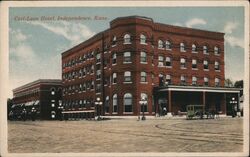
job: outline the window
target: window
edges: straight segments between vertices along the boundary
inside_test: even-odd
[[[117,57],[115,52],[112,56],[112,64],[116,64],[117,62]]]
[[[82,91],[83,90],[82,85],[83,84],[79,84],[79,91]]]
[[[215,78],[215,85],[216,87],[220,86],[220,79],[219,78]]]
[[[81,75],[85,76],[86,74],[86,68],[84,66],[83,70],[83,74]]]
[[[197,85],[197,77],[193,76],[192,79],[192,85]]]
[[[148,112],[148,103],[146,103],[144,104],[140,104],[141,106],[141,112],[144,112],[142,111],[147,112]],[[146,93],[141,93],[141,99],[143,99],[143,98],[148,102],[148,97]]]
[[[196,59],[192,59],[192,69],[197,69],[197,60]]]
[[[219,55],[219,49],[216,45],[214,48],[214,53],[215,55]]]
[[[158,48],[162,49],[164,47],[163,42],[162,40],[158,40]]]
[[[118,107],[117,94],[114,94],[113,97],[113,113],[117,113],[118,111]]]
[[[117,74],[115,73],[113,73],[113,84],[116,84],[117,82]]]
[[[163,86],[164,84],[164,75],[163,74],[159,74],[159,86]]]
[[[172,66],[171,62],[171,58],[170,57],[166,57],[166,65],[167,67],[171,67]]]
[[[140,43],[142,44],[146,44],[146,36],[142,34],[140,36]]]
[[[186,77],[183,75],[182,74],[180,80],[181,78],[181,85],[185,85],[186,83]]]
[[[53,87],[51,90],[51,95],[55,95],[55,89]]]
[[[55,100],[51,100],[51,107],[55,107]]]
[[[164,57],[162,56],[158,56],[158,66],[160,67],[164,66]]]
[[[204,85],[207,86],[209,85],[209,79],[206,77],[204,77]]]
[[[208,48],[205,44],[203,47],[203,52],[204,54],[208,54]]]
[[[141,52],[140,55],[140,62],[143,63],[147,63],[147,56],[146,52]]]
[[[124,104],[124,112],[132,112],[133,111],[132,106],[133,106],[132,103],[132,94],[131,93],[128,93],[124,94],[123,102]]]
[[[86,83],[83,83],[82,89],[83,87],[83,89],[81,90],[86,91]]]
[[[124,44],[130,44],[131,42],[131,36],[129,34],[125,34],[124,37]]]
[[[131,61],[131,52],[124,52],[124,63],[131,63],[132,59]]]
[[[112,43],[113,48],[115,46],[117,41],[116,36],[113,36]]]
[[[131,72],[130,71],[126,71],[125,73],[124,71],[124,82],[131,82],[132,81],[131,76]]]
[[[96,87],[96,93],[100,93],[101,91],[101,84],[97,84]]]
[[[193,53],[197,52],[197,46],[194,44],[192,44],[192,52],[195,52]]]
[[[167,74],[166,77],[166,82],[168,85],[171,84],[171,75]]]
[[[204,70],[208,70],[209,69],[209,65],[207,60],[204,60],[203,62]]]
[[[167,40],[166,43],[166,49],[170,50],[172,47],[172,46],[171,42]]]
[[[186,62],[185,58],[181,58],[180,60],[181,68],[186,68]]]
[[[219,62],[217,61],[215,61],[215,70],[220,70]]]
[[[147,76],[146,72],[141,72],[141,82],[146,82],[146,78]]]
[[[109,113],[109,96],[106,96],[105,103],[105,113]]]
[[[91,81],[91,89],[94,89],[94,81]]]
[[[184,43],[180,43],[180,50],[181,52],[185,52],[185,44]]]
[[[94,73],[94,65],[91,65],[90,73]],[[99,64],[99,66],[100,66],[100,65]],[[98,67],[98,66],[97,65],[97,67]]]
[[[101,62],[101,54],[99,52],[96,56],[96,62],[97,64]]]
[[[97,70],[96,73],[96,79],[101,79],[101,70]]]

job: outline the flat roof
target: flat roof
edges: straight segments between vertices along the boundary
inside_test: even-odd
[[[198,92],[207,92],[224,93],[241,93],[239,92],[244,89],[240,88],[233,88],[229,87],[231,88],[221,87],[214,87],[198,86],[179,86],[173,85],[169,85],[165,87],[158,87],[158,91],[181,91]]]

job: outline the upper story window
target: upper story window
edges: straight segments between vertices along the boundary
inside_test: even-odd
[[[113,82],[111,83],[116,84],[117,82],[117,73],[113,73],[112,80]]]
[[[117,62],[117,57],[115,52],[112,56],[112,64],[116,64]]]
[[[181,58],[180,61],[181,68],[186,68],[186,59],[185,58]]]
[[[158,66],[162,67],[163,65],[164,67],[164,57],[162,56],[158,56]]]
[[[147,75],[146,72],[141,72],[141,82],[146,82],[148,80],[146,79]]]
[[[172,66],[171,62],[171,58],[170,57],[166,57],[166,65],[167,67],[171,67]]]
[[[180,79],[181,81],[181,85],[185,85],[186,83],[186,77],[183,75],[182,74]]]
[[[185,48],[185,44],[184,43],[180,43],[180,51],[182,52],[186,52]]]
[[[91,81],[91,89],[94,89],[94,81]]]
[[[101,70],[97,70],[96,73],[96,79],[101,79]]]
[[[192,79],[192,85],[197,85],[197,77],[193,76]]]
[[[117,94],[114,94],[113,97],[113,102],[112,100],[113,104],[113,112],[117,113],[118,112],[118,108],[117,105],[118,107]]]
[[[206,77],[204,77],[204,85],[207,86],[209,85],[209,79]]]
[[[147,63],[147,56],[146,52],[141,52],[140,55],[140,62],[143,63]]]
[[[141,34],[140,37],[140,43],[142,44],[146,44],[146,36],[143,34]]]
[[[208,70],[209,69],[209,65],[207,60],[204,60],[203,62],[204,70]]]
[[[194,44],[192,44],[192,52],[195,53],[197,52],[197,46]]]
[[[96,63],[100,63],[101,61],[101,54],[99,53],[97,54],[96,55]]]
[[[215,70],[220,70],[219,62],[217,61],[215,61]]]
[[[131,44],[131,36],[129,34],[125,34],[124,37],[124,44]]]
[[[172,46],[171,42],[167,40],[166,43],[166,49],[170,50],[172,47]]]
[[[219,78],[215,78],[215,85],[216,87],[220,86],[220,79]]]
[[[132,95],[131,93],[128,93],[124,94],[124,101],[123,99],[124,105],[124,112],[132,112],[133,110]]]
[[[162,40],[158,40],[158,48],[162,49],[164,47],[163,42]]]
[[[214,53],[215,55],[219,55],[220,54],[219,49],[216,45],[214,48]]]
[[[55,88],[52,88],[51,91],[51,95],[55,95]]]
[[[197,69],[197,60],[196,59],[192,59],[192,69]]]
[[[203,53],[206,54],[210,54],[208,52],[208,48],[205,44],[203,47]]]
[[[131,82],[132,81],[131,76],[131,72],[130,71],[126,71],[125,73],[124,71],[124,82]]]
[[[131,56],[131,52],[124,52],[124,63],[131,63],[132,61]]]
[[[117,40],[116,36],[113,36],[112,42],[112,46],[115,46],[117,42]]]
[[[166,80],[167,84],[171,84],[171,75],[167,74],[166,76]]]

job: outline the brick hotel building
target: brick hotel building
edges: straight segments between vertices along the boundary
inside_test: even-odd
[[[176,114],[180,111],[185,112],[186,105],[193,104],[203,105],[208,109],[220,110],[224,115],[232,109],[228,106],[227,97],[234,97],[239,103],[239,89],[224,87],[225,74],[224,49],[224,33],[207,31],[164,24],[155,22],[150,18],[138,16],[130,16],[128,17],[119,17],[110,22],[110,27],[78,45],[62,53],[62,73],[64,113],[79,113],[87,111],[94,110],[96,97],[99,97],[103,103],[101,111],[103,115],[138,115],[142,110],[139,102],[143,96],[148,100],[145,109],[147,115],[154,115],[160,112],[164,106],[169,113]]]
[[[61,80],[53,79],[40,79],[35,81],[34,81],[14,89],[13,92],[13,104],[11,108],[11,111],[14,115],[15,119],[20,119],[21,113],[24,108],[27,112],[27,118],[30,118],[32,108],[35,108],[37,112],[37,118],[45,120],[58,119],[59,119],[58,115],[60,114],[57,107],[62,106],[62,82]]]

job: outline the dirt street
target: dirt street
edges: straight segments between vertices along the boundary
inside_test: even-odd
[[[135,119],[116,119],[101,121],[89,121],[85,120],[77,121],[28,121],[24,122],[20,121],[9,121],[8,126],[8,145],[10,153],[43,153],[48,152],[52,153],[63,152],[83,152],[81,153],[88,152],[241,152],[243,149],[243,118],[221,118],[219,119],[189,120],[181,119],[148,119],[145,121],[138,121]]]

